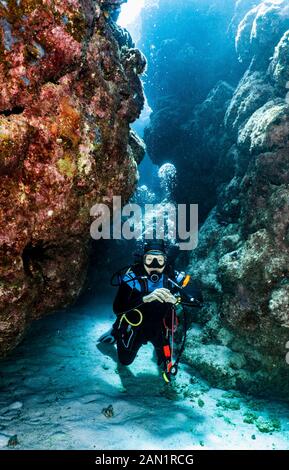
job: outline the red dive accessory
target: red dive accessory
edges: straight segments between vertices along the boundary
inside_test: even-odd
[[[178,325],[178,319],[176,315],[176,312],[173,306],[171,311],[172,317],[171,329],[167,326],[164,318],[164,325],[166,329],[166,338],[170,344],[163,345],[163,352],[164,354],[166,367],[162,375],[166,383],[169,383],[171,380],[171,376],[176,376],[178,371],[178,363],[180,358],[178,357],[176,361],[173,364],[174,342],[174,334]]]

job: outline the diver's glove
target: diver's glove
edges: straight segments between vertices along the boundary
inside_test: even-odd
[[[151,293],[143,297],[143,302],[146,303],[156,301],[158,301],[162,303],[170,303],[174,304],[178,301],[177,300],[171,293],[168,289],[164,288],[160,288],[156,289]]]
[[[98,342],[110,344],[114,344],[116,341],[116,339],[114,335],[114,331],[112,327],[111,329],[102,335],[98,338]]]

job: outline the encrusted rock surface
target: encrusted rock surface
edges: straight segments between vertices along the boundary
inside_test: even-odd
[[[239,24],[236,36],[236,50],[241,61],[249,63],[253,59],[255,66],[263,68],[267,63],[280,39],[285,32],[289,27],[289,6],[287,0],[266,0],[258,3],[249,10]],[[251,6],[249,1],[247,5]]]
[[[125,201],[133,193],[137,179],[137,162],[144,153],[137,139],[130,131],[129,125],[139,116],[144,100],[139,76],[145,68],[145,59],[133,45],[127,34],[115,27],[112,18],[123,1],[61,0],[48,1],[34,0],[9,1],[0,2],[0,262],[0,356],[19,342],[29,322],[54,309],[68,305],[79,295],[85,277],[91,224],[90,209],[96,202],[110,203],[113,195],[122,195]]]
[[[288,289],[289,283],[289,67],[289,0],[240,0],[228,3],[225,12],[223,2],[187,2],[184,8],[190,26],[196,34],[187,32],[178,12],[173,16],[174,2],[161,1],[159,10],[151,16],[158,27],[158,18],[171,14],[168,23],[172,26],[152,32],[145,23],[144,31],[149,39],[151,49],[147,50],[149,82],[146,86],[154,112],[145,136],[151,157],[157,164],[167,161],[175,163],[179,175],[175,197],[178,202],[198,202],[201,227],[198,247],[191,255],[189,269],[195,279],[201,283],[205,298],[205,307],[194,317],[196,322],[189,332],[184,358],[216,387],[240,388],[247,392],[288,399],[289,387],[289,367],[285,360],[289,335]],[[177,32],[174,39],[169,35],[172,30]],[[219,9],[223,10],[222,21],[218,15]],[[214,32],[214,45],[210,41]],[[213,50],[218,44],[218,54]]]
[[[200,327],[197,331],[191,330],[185,354],[186,361],[196,368],[216,386],[241,389],[247,392],[276,397],[288,400],[289,384],[289,366],[285,360],[289,329],[288,291],[289,281],[289,237],[289,105],[286,97],[289,61],[288,49],[288,1],[266,1],[250,10],[241,21],[236,34],[237,52],[243,61],[247,60],[248,68],[236,89],[226,112],[225,121],[226,132],[233,141],[234,175],[229,183],[220,187],[217,204],[201,228],[199,246],[192,255],[190,269],[194,277],[201,282],[207,302],[197,318]]]
[[[270,71],[272,78],[276,84],[282,88],[289,88],[289,67],[288,63],[289,45],[289,29],[283,35],[275,49],[273,59],[270,66]]]

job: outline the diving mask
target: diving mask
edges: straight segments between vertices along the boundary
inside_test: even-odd
[[[144,255],[143,260],[145,266],[149,268],[162,268],[164,267],[166,262],[166,258],[165,255],[159,252],[159,253],[148,252],[148,253]]]

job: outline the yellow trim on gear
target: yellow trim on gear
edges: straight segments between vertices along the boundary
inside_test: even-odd
[[[184,280],[182,284],[182,287],[186,287],[187,286],[189,282],[191,277],[190,275],[186,275],[186,278],[185,276]]]
[[[126,314],[123,314],[121,318],[120,323],[121,325],[122,320],[125,319],[128,324],[134,327],[136,327],[140,325],[142,323],[143,319],[143,315],[141,311],[135,308],[135,309],[132,310],[135,311],[140,314],[140,319],[138,323],[135,323],[135,324],[131,322],[127,319]]]
[[[165,380],[166,383],[169,383],[170,381],[167,376],[166,372],[164,371],[162,375],[164,380]]]

